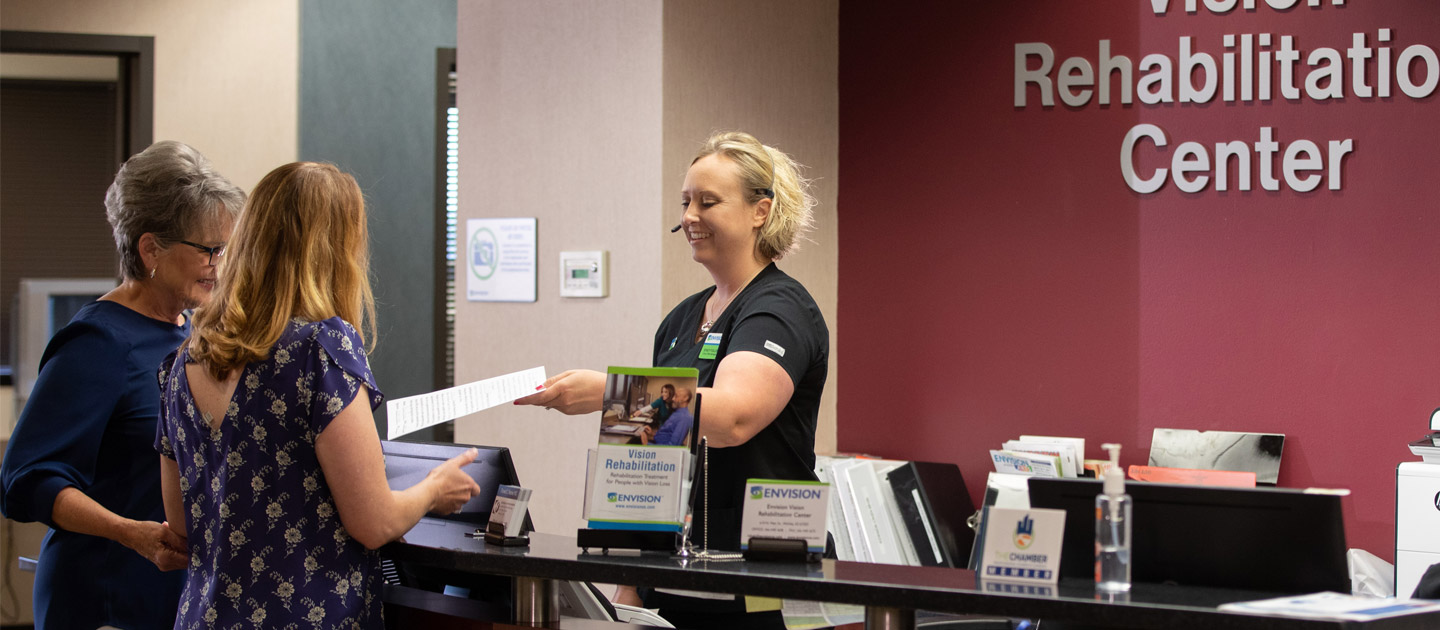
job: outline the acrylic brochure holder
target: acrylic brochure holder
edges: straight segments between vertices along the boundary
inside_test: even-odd
[[[604,392],[597,447],[588,454],[584,515],[588,526],[577,531],[577,545],[585,550],[633,549],[673,552],[681,548],[685,525],[689,517],[694,445],[698,431],[699,401],[695,392],[699,372],[693,368],[640,368],[610,367]]]

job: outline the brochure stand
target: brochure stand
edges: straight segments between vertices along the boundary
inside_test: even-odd
[[[607,554],[612,549],[674,552],[684,548],[685,527],[680,527],[680,531],[658,527],[647,527],[640,523],[633,527],[629,521],[617,521],[610,527],[590,527],[577,529],[577,544],[586,554],[594,547]],[[679,378],[690,378],[688,386],[693,392],[696,376],[695,370],[668,368],[636,369],[611,367],[611,380],[618,375]],[[697,392],[693,407],[690,450],[693,455],[695,437],[699,432],[700,397]],[[683,523],[689,522],[690,503],[685,501]],[[675,473],[678,478],[683,478],[683,471]],[[614,384],[607,382],[607,389],[614,388]],[[587,514],[594,524],[595,519]],[[668,518],[656,519],[665,522]],[[593,468],[589,474],[596,474]],[[587,501],[595,498],[587,496]]]

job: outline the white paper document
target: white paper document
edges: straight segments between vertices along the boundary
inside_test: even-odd
[[[1305,595],[1291,596],[1262,600],[1221,604],[1218,609],[1226,611],[1295,617],[1363,621],[1420,613],[1440,611],[1440,601],[1388,598],[1370,598],[1332,592],[1321,592]]]
[[[546,379],[545,370],[542,366],[429,393],[387,401],[387,439],[392,440],[415,431],[515,400],[538,391]]]

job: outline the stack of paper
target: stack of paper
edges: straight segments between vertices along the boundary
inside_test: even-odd
[[[1409,447],[1413,454],[1422,457],[1422,461],[1429,463],[1440,463],[1440,432],[1434,432],[1425,437],[1410,443]]]

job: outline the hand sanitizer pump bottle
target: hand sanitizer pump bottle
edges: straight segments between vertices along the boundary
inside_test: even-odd
[[[1119,464],[1120,444],[1103,444],[1102,448],[1109,451],[1111,466],[1104,476],[1103,493],[1096,496],[1096,545],[1095,578],[1098,590],[1112,592],[1128,591],[1131,586],[1131,544],[1133,501],[1125,492],[1125,478]]]

